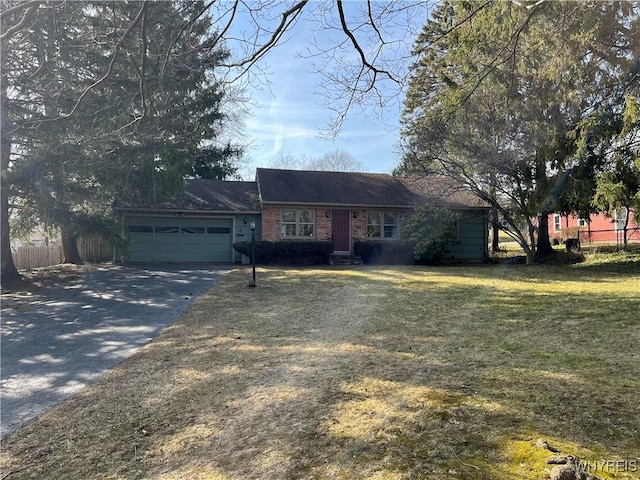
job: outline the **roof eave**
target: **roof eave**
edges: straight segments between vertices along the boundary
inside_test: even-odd
[[[343,203],[321,202],[320,203],[314,202],[302,202],[280,201],[266,201],[262,200],[262,205],[275,205],[298,206],[314,206],[326,208],[327,207],[352,208],[403,208],[407,209],[412,208],[416,208],[416,205],[400,204],[361,204]]]
[[[230,214],[236,215],[241,214],[260,214],[262,210],[222,210],[200,209],[161,208],[143,208],[128,207],[124,208],[118,208],[117,210],[124,214],[175,214],[179,213],[186,214],[186,213],[195,215]]]

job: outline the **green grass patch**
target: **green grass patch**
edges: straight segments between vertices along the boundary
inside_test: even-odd
[[[587,256],[585,263],[569,266],[384,267],[258,268],[258,288],[246,288],[251,270],[239,269],[230,273],[151,344],[81,392],[3,440],[2,469],[11,480],[24,478],[275,479],[541,479],[549,467],[544,461],[552,453],[535,445],[540,438],[567,454],[589,461],[637,460],[640,450],[640,350],[640,263],[638,256]],[[638,479],[638,472],[611,468],[592,472],[602,479]]]

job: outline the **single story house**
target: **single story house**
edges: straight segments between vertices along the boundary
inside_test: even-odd
[[[131,246],[123,260],[149,262],[238,262],[240,257],[232,248],[232,243],[251,240],[250,224],[255,221],[255,240],[286,241],[313,240],[334,242],[334,254],[350,255],[357,240],[397,240],[408,217],[416,208],[427,203],[465,212],[455,226],[455,232],[448,249],[451,256],[463,261],[484,261],[488,254],[488,206],[466,189],[453,185],[447,178],[437,177],[417,179],[403,179],[386,174],[343,172],[305,171],[258,168],[255,182],[206,180],[192,180],[179,198],[162,208],[130,208],[121,210],[124,230],[131,240]]]
[[[601,242],[612,243],[614,242],[619,243],[623,241],[625,217],[627,213],[625,208],[621,208],[616,210],[612,216],[608,216],[603,213],[594,213],[588,218],[581,218],[575,215],[552,214],[552,226],[550,233],[551,236],[561,241],[567,238],[579,238],[581,243]],[[628,242],[636,242],[640,241],[640,219],[635,217],[631,210],[627,227]]]

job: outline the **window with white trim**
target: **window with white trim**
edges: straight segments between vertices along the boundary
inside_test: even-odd
[[[367,212],[367,237],[371,238],[394,239],[398,237],[398,213],[394,212]]]
[[[314,238],[314,233],[315,214],[314,210],[308,209],[283,209],[281,212],[281,238]]]
[[[587,220],[583,218],[578,218],[577,223],[578,227],[586,227],[587,225]]]
[[[561,230],[561,215],[557,214],[554,214],[553,217],[553,227],[555,232],[557,232]]]

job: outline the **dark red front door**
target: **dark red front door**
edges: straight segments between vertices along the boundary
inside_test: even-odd
[[[334,251],[339,252],[350,252],[350,234],[349,230],[350,224],[349,210],[332,210],[332,233],[334,244]]]

